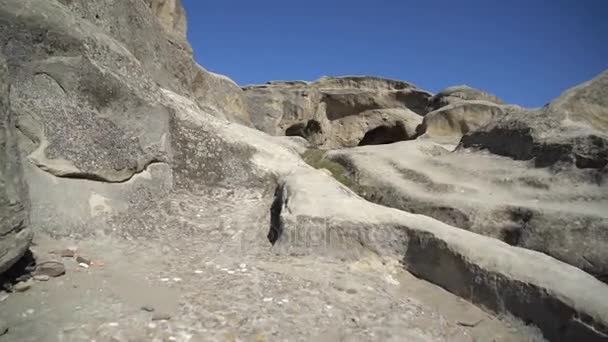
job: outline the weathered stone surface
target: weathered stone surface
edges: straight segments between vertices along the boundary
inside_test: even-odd
[[[351,178],[365,190],[364,197],[370,201],[409,212],[426,215],[442,221],[450,225],[499,239],[514,245],[540,251],[585,270],[604,280],[608,280],[608,213],[605,209],[608,205],[608,189],[606,183],[600,185],[588,181],[587,177],[576,172],[555,174],[545,169],[530,168],[527,163],[487,154],[468,153],[463,151],[452,152],[431,141],[417,140],[383,146],[331,151],[326,156],[344,165],[350,172]]]
[[[89,2],[61,0],[65,8],[74,13],[75,17],[82,18],[74,23],[67,22],[63,25],[69,26],[81,22],[92,25],[92,30],[105,34],[127,49],[139,63],[138,68],[143,68],[152,80],[162,87],[193,98],[202,107],[211,107],[216,109],[209,114],[239,122],[249,124],[248,117],[241,104],[242,90],[226,77],[208,72],[193,61],[191,48],[186,39],[186,28],[187,22],[184,10],[180,0],[109,0]]]
[[[495,96],[484,91],[480,90],[464,85],[460,85],[447,88],[439,92],[430,99],[428,108],[429,112],[434,111],[446,106],[460,102],[471,101],[484,101],[499,105],[503,104],[502,100]]]
[[[39,229],[57,234],[90,233],[104,230],[103,217],[143,205],[166,193],[172,186],[172,178],[168,164],[172,157],[169,128],[170,111],[157,101],[161,95],[157,79],[164,78],[168,86],[180,87],[172,81],[179,72],[161,66],[152,58],[162,58],[154,52],[154,42],[168,42],[162,30],[148,7],[141,1],[121,1],[111,5],[105,3],[61,2],[33,0],[19,1],[3,0],[0,7],[0,41],[4,45],[11,76],[11,111],[16,116],[20,149],[23,159],[24,175],[28,184],[31,203],[31,223]]]
[[[492,122],[499,120],[509,112],[509,107],[495,104],[491,102],[478,100],[472,100],[468,101],[458,101],[444,106],[426,115],[422,124],[418,129],[418,133],[426,138],[431,138],[438,141],[448,141],[457,142],[461,139],[463,135],[476,130]]]
[[[430,218],[372,204],[363,200],[323,173],[304,170],[285,177],[278,190],[273,213],[273,223],[277,236],[274,246],[275,251],[288,254],[329,253],[344,256],[359,256],[370,252],[401,255],[406,268],[416,275],[439,285],[495,312],[512,314],[538,326],[548,340],[573,340],[604,341],[608,335],[608,302],[600,299],[608,296],[608,287],[583,271],[540,253],[510,246],[497,240],[452,227]]]
[[[34,283],[31,279],[27,279],[29,280],[19,282],[13,286],[13,290],[20,293],[23,292],[29,291],[34,284]]]
[[[9,65],[10,103],[3,100],[1,142],[2,180],[19,178],[19,153],[31,203],[30,222],[38,231],[85,246],[85,240],[99,248],[83,250],[107,262],[104,272],[77,272],[63,279],[84,297],[69,295],[69,303],[86,307],[82,314],[73,312],[74,305],[56,304],[65,316],[84,327],[103,318],[130,317],[82,332],[84,340],[138,336],[166,340],[170,333],[203,333],[207,339],[224,339],[238,331],[246,340],[263,330],[280,339],[313,339],[311,327],[345,328],[333,340],[374,336],[416,336],[422,340],[450,340],[439,314],[424,314],[418,303],[401,301],[404,290],[417,292],[391,277],[405,274],[399,259],[415,274],[499,313],[509,312],[541,328],[550,339],[560,331],[568,337],[591,340],[606,333],[606,323],[605,286],[588,275],[551,258],[462,230],[473,215],[463,209],[459,221],[449,226],[431,219],[368,203],[331,179],[326,172],[312,170],[299,156],[310,147],[337,147],[387,143],[412,139],[429,108],[430,94],[408,83],[373,77],[323,78],[315,82],[277,82],[241,89],[226,77],[208,72],[195,63],[185,36],[185,17],[179,0],[123,0],[84,1],[0,0],[0,41]],[[587,260],[583,268],[593,272],[602,267],[604,239],[589,240],[589,236],[603,230],[601,220],[581,219],[570,239],[527,231],[533,221],[546,214],[559,221],[554,213],[571,204],[540,206],[531,215],[512,191],[503,214],[496,221],[521,224],[509,228],[507,236],[520,245],[545,251],[574,264]],[[182,309],[168,310],[148,299],[134,304],[132,284],[165,284],[151,298],[163,298],[169,280]],[[455,163],[454,172],[415,177],[431,195],[445,195],[445,201],[459,200],[474,209],[494,205],[486,194],[473,203],[450,193],[450,186],[436,185],[433,176],[450,177],[460,174]],[[450,164],[439,146],[428,148],[435,161],[382,146],[383,151],[400,155],[393,168],[424,161],[421,165]],[[111,284],[128,293],[117,306],[115,292],[93,295],[81,286],[104,278],[133,280]],[[170,328],[150,326],[149,318],[130,315],[143,305],[153,305],[160,312],[171,312]],[[49,314],[35,308],[41,319],[16,326],[17,334],[55,337],[48,333]],[[11,181],[6,202],[0,190],[0,214],[7,214],[5,203],[27,203],[24,188]],[[590,213],[606,199],[588,183],[571,193],[591,199]],[[464,97],[468,103],[489,99],[462,91],[442,95],[449,105]],[[19,252],[10,235],[1,235],[0,249],[10,242],[10,259]],[[535,176],[525,184],[542,189],[550,180]],[[13,312],[22,311],[23,299],[9,300]],[[40,283],[27,294],[46,299]],[[376,164],[396,177],[409,178],[384,167],[387,157]],[[575,240],[587,249],[585,253],[571,252]],[[285,258],[283,253],[308,255],[307,259]],[[524,200],[535,199],[530,188],[524,188]],[[457,210],[436,209],[441,212],[458,217]],[[468,169],[470,178],[480,178],[480,189],[484,179]],[[332,257],[357,259],[343,264]],[[551,225],[533,223],[538,232]],[[245,126],[251,124],[280,138]],[[418,282],[423,291],[437,288]],[[416,334],[419,324],[432,326]],[[376,263],[362,269],[359,261]],[[505,331],[503,321],[491,323]],[[491,170],[499,175],[505,164]],[[433,323],[419,323],[424,315]],[[479,159],[467,160],[473,168]],[[8,226],[11,233],[23,227]],[[458,329],[457,337],[469,336]],[[382,313],[371,318],[366,312]]]
[[[185,11],[181,3],[181,0],[146,0],[155,16],[159,19],[160,23],[167,33],[185,41],[187,32],[187,20]]]
[[[45,261],[38,264],[35,269],[33,273],[35,275],[42,275],[50,277],[58,277],[64,275],[66,271],[65,266],[62,262],[49,260],[50,261]]]
[[[290,141],[282,141],[285,137],[272,137],[254,129],[220,120],[200,110],[195,103],[171,91],[164,90],[163,102],[176,113],[172,120],[173,148],[175,155],[172,165],[176,188],[194,193],[213,187],[233,187],[237,186],[257,188],[269,188],[278,175],[283,174],[303,163],[297,154],[297,150],[301,150],[301,144]]]
[[[272,135],[295,135],[304,137],[317,147],[341,147],[358,145],[366,134],[374,130],[373,135],[386,132],[387,138],[375,140],[389,142],[414,138],[412,127],[422,120],[414,117],[425,115],[430,94],[409,83],[373,77],[325,77],[313,82],[296,81],[292,82],[270,82],[265,85],[244,87],[248,112],[255,127]],[[396,121],[397,116],[405,129],[397,127]]]
[[[239,86],[233,81],[227,77],[207,71],[198,65],[192,84],[192,97],[203,111],[216,117],[239,123],[246,126],[251,126],[251,120],[243,98],[243,92]]]
[[[541,167],[563,164],[572,164],[579,168],[603,169],[608,163],[608,70],[591,80],[569,90],[540,110],[518,110],[509,115],[463,137],[462,147],[469,148],[486,149],[493,153],[521,160],[534,160],[535,165]]]
[[[10,110],[8,91],[9,91],[9,78],[4,58],[0,54],[0,274],[12,266],[26,251],[32,241],[32,231],[29,225],[27,193],[22,176],[21,166],[16,146],[15,120]]]

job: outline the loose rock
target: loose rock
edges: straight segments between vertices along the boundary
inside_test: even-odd
[[[92,260],[90,265],[94,267],[98,267],[100,268],[105,266],[105,263],[103,261],[99,260]]]
[[[143,311],[152,312],[156,310],[152,307],[150,306],[143,306],[141,308]]]
[[[24,292],[28,290],[32,287],[33,283],[31,280],[26,281],[20,282],[14,285],[13,290],[16,292]]]
[[[41,281],[45,282],[49,280],[51,278],[47,275],[36,275],[32,278],[37,281]]]
[[[76,258],[76,261],[80,264],[85,264],[90,265],[91,263],[91,259],[80,255],[79,254]]]
[[[171,315],[167,313],[154,313],[152,317],[153,322],[154,321],[169,320],[171,319]]]
[[[30,274],[25,274],[20,276],[15,279],[18,282],[23,282],[28,280],[32,277],[31,276]]]
[[[37,265],[35,270],[33,274],[36,275],[46,275],[50,277],[57,277],[61,276],[65,274],[65,266],[62,262],[56,261],[46,261]]]

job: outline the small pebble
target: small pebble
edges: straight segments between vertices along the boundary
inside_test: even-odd
[[[357,292],[357,290],[353,289],[348,289],[345,291],[349,294],[356,294]]]
[[[28,281],[16,283],[13,288],[15,292],[24,292],[28,290],[32,287],[33,283],[32,282],[28,280]]]
[[[266,302],[270,302],[274,299],[270,297],[267,297],[262,299],[264,300],[262,301]]]
[[[89,268],[89,264],[85,263],[79,263],[79,266],[83,268],[87,269]]]
[[[153,307],[149,306],[142,306],[141,308],[143,311],[152,312],[155,310]]]
[[[247,267],[248,266],[244,263],[243,263],[238,266],[242,269],[243,269]]]
[[[170,320],[171,318],[171,316],[169,314],[165,313],[154,313],[152,317],[152,320],[155,321],[166,320]]]
[[[96,267],[101,268],[105,266],[105,262],[104,262],[100,260],[92,260],[90,264],[92,266]]]
[[[167,282],[171,279],[167,278],[161,278],[160,281],[163,282]]]
[[[31,315],[35,313],[35,310],[33,309],[29,309],[25,311],[27,312],[26,313],[27,315]]]
[[[282,302],[284,303],[288,303],[290,301],[286,298],[281,300],[283,301]]]
[[[203,271],[201,270],[195,270],[194,273],[197,274],[203,274]]]
[[[235,274],[235,271],[231,270],[227,271],[228,274]]]
[[[90,265],[91,263],[91,259],[83,256],[78,255],[76,258],[76,261],[80,264],[84,263],[85,264]]]
[[[182,279],[178,277],[174,277],[173,280],[175,282],[181,282],[182,280]]]
[[[50,277],[47,275],[35,275],[33,278],[34,280],[39,281],[45,282],[50,280]]]
[[[113,327],[118,327],[119,325],[119,323],[117,322],[112,322],[108,323],[108,326]]]
[[[148,326],[148,328],[153,329],[154,329],[158,326],[154,323],[149,323]]]

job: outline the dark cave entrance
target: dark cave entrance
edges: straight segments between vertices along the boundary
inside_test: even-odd
[[[361,140],[357,146],[372,145],[377,145],[395,143],[395,142],[409,140],[410,138],[408,134],[402,121],[397,121],[394,126],[384,125],[375,128],[367,132]]]
[[[291,126],[286,129],[285,134],[287,136],[299,136],[304,138],[308,140],[312,135],[322,134],[322,128],[320,123],[316,120],[310,119],[306,124],[302,123],[298,123]]]

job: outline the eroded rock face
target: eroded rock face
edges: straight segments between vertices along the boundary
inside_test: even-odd
[[[73,23],[79,25],[80,20],[92,26],[94,31],[105,34],[126,48],[140,64],[137,68],[142,68],[152,80],[162,87],[192,98],[203,108],[213,108],[207,112],[218,117],[249,125],[249,119],[241,103],[242,90],[231,81],[224,77],[207,71],[194,62],[191,48],[186,38],[186,15],[180,0],[128,0],[124,1],[112,0],[89,2],[61,0],[65,7],[53,9],[57,11],[67,9],[80,19]]]
[[[279,187],[273,213],[274,230],[278,234],[273,248],[279,253],[300,255],[308,253],[338,255],[344,258],[358,258],[372,251],[381,255],[403,255],[403,265],[415,275],[439,285],[495,312],[513,314],[540,328],[548,340],[577,340],[602,341],[608,333],[608,302],[598,299],[608,294],[608,287],[584,272],[541,253],[513,247],[494,239],[451,227],[427,217],[375,205],[365,201],[340,185],[327,174],[306,170],[300,170],[285,177]]]
[[[463,85],[446,88],[435,95],[429,100],[428,111],[434,111],[446,106],[465,101],[483,101],[498,105],[503,104],[502,100],[495,96],[484,91],[480,90]]]
[[[430,100],[427,108],[429,112],[425,117],[422,125],[418,126],[418,135],[442,143],[457,143],[466,134],[499,120],[504,116],[522,108],[517,106],[504,104],[499,98],[484,91],[462,85],[448,88],[433,96]]]
[[[314,145],[322,147],[346,147],[359,145],[366,134],[382,136],[386,131],[386,138],[368,138],[363,144],[372,141],[385,143],[410,139],[415,136],[414,130],[421,120],[426,111],[430,94],[408,83],[404,82],[373,77],[325,77],[313,82],[296,81],[292,82],[270,82],[265,85],[244,87],[245,95],[248,110],[255,127],[272,135],[299,135],[307,139]]]
[[[422,125],[418,129],[418,133],[426,138],[430,138],[439,141],[450,141],[457,142],[461,139],[463,135],[476,130],[492,122],[499,120],[504,116],[508,114],[510,110],[508,106],[497,105],[491,102],[479,100],[472,100],[468,101],[456,101],[427,114],[424,118]]]
[[[27,193],[22,177],[22,173],[16,143],[15,123],[10,110],[8,92],[9,88],[8,73],[4,58],[0,54],[0,274],[7,270],[23,255],[30,245],[33,234],[29,226]]]
[[[605,206],[605,190],[585,177],[556,180],[545,170],[527,169],[526,163],[500,158],[483,159],[464,150],[454,154],[436,145],[399,150],[400,143],[383,146],[367,146],[332,154],[336,161],[352,160],[349,169],[361,184],[396,203],[403,198],[407,206],[372,200],[443,220],[451,226],[428,217],[369,203],[327,175],[306,165],[299,155],[308,147],[301,136],[319,148],[385,144],[415,138],[432,96],[408,83],[372,77],[324,78],[315,82],[278,82],[242,89],[225,77],[207,72],[194,63],[185,36],[185,22],[179,1],[131,0],[76,1],[0,0],[0,45],[7,56],[9,76],[0,68],[0,225],[0,272],[22,254],[31,238],[30,226],[50,235],[95,240],[100,236],[137,243],[153,240],[156,251],[144,255],[166,265],[145,275],[147,282],[159,275],[189,273],[205,259],[240,264],[244,247],[248,258],[256,258],[256,271],[282,295],[311,294],[306,278],[293,270],[294,259],[281,259],[285,254],[318,255],[334,265],[327,274],[336,274],[335,269],[349,269],[335,260],[370,258],[384,258],[473,302],[500,313],[510,313],[541,328],[547,337],[601,341],[607,334],[608,311],[605,286],[586,273],[546,255],[506,244],[459,228],[468,229],[546,253],[598,275],[605,270],[605,218],[594,209]],[[258,298],[228,297],[238,304],[226,308],[222,291],[212,292],[218,312],[262,307]],[[312,307],[301,298],[290,303],[305,307],[311,317],[300,330],[306,330],[320,319],[317,308],[327,304],[318,298]],[[200,302],[187,308],[190,323],[208,317],[209,309]],[[484,101],[463,91],[446,94],[448,107],[457,105],[452,98],[466,98],[465,102]],[[165,247],[189,245],[186,254],[164,259]],[[227,284],[228,272],[207,282],[210,291]],[[276,135],[292,135],[297,137],[275,137],[249,127],[249,114],[257,127]],[[281,269],[298,275],[286,287]],[[489,185],[502,182],[499,198],[494,198]],[[205,297],[186,283],[193,302]],[[260,327],[254,319],[245,325],[249,335]],[[278,321],[286,316],[273,305],[272,318]],[[359,157],[371,157],[368,168],[361,166]],[[475,172],[485,162],[489,177]],[[150,328],[148,319],[134,318],[137,324]],[[248,277],[241,277],[238,285],[246,289]],[[361,271],[362,279],[381,274]],[[556,104],[562,111],[579,105]],[[353,322],[349,308],[342,322]],[[134,265],[115,258],[115,266]],[[297,240],[303,234],[313,234],[312,240]],[[396,314],[389,319],[399,325],[402,319]],[[210,272],[224,272],[217,263]],[[604,113],[591,105],[590,113]],[[185,322],[176,314],[176,326]],[[357,290],[348,289],[345,295],[355,295]],[[554,226],[566,227],[556,235]],[[128,330],[133,320],[120,325]],[[20,183],[23,176],[29,191]],[[547,201],[535,206],[533,200]],[[402,325],[397,331],[412,329]],[[386,280],[381,277],[368,285]]]
[[[202,110],[216,117],[238,123],[247,126],[251,126],[251,119],[245,105],[241,88],[233,81],[227,77],[207,71],[202,67],[198,66],[192,85],[192,94],[191,96]]]
[[[31,222],[41,230],[58,234],[89,233],[105,230],[104,218],[143,206],[165,195],[174,188],[173,170],[175,129],[172,110],[164,104],[162,88],[194,99],[197,110],[203,108],[208,115],[249,125],[249,120],[243,108],[241,97],[242,90],[227,78],[204,70],[193,61],[192,52],[185,36],[185,17],[180,1],[143,1],[139,0],[82,2],[77,1],[5,0],[0,7],[0,43],[4,46],[11,77],[11,108],[18,129],[19,145],[32,204]]]
[[[153,14],[158,18],[165,31],[171,35],[183,40],[186,40],[187,28],[187,21],[186,14],[180,0],[146,0],[152,10]]]
[[[493,153],[521,160],[533,160],[536,166],[572,165],[584,169],[603,169],[608,162],[608,72],[604,72],[592,80],[569,90],[540,110],[518,110],[509,115],[465,136],[462,141],[462,147],[469,148],[486,149]]]
[[[351,178],[365,190],[364,197],[371,201],[409,212],[429,216],[454,226],[498,239],[513,245],[540,251],[585,270],[603,280],[608,280],[608,217],[605,209],[608,205],[608,190],[605,183],[599,185],[586,175],[576,170],[555,174],[549,170],[531,168],[526,162],[516,161],[504,157],[460,151],[453,152],[430,140],[416,140],[389,145],[331,151],[327,154],[329,158],[344,165],[351,173]]]

